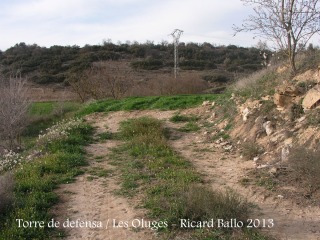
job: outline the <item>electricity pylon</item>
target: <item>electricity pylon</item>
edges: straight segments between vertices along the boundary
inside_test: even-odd
[[[182,30],[176,29],[170,34],[173,38],[174,50],[174,74],[175,78],[177,77],[179,65],[178,55],[178,51],[179,39],[181,35],[183,32]]]

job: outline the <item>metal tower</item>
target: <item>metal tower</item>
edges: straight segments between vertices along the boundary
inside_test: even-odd
[[[175,78],[177,77],[179,66],[178,55],[178,51],[179,39],[181,35],[183,32],[182,30],[176,29],[170,34],[173,38],[174,50],[174,74]]]

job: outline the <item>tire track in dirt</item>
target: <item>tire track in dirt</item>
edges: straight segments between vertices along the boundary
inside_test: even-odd
[[[93,143],[86,147],[87,156],[90,156],[89,165],[86,169],[86,173],[76,178],[74,183],[61,185],[57,192],[61,200],[59,204],[54,207],[52,211],[54,215],[58,216],[56,220],[62,223],[69,219],[72,221],[79,219],[83,221],[94,221],[101,222],[102,227],[95,228],[79,227],[72,228],[68,227],[64,228],[67,240],[79,239],[102,240],[116,240],[120,239],[137,240],[150,240],[155,239],[155,232],[146,228],[133,229],[130,227],[120,227],[120,221],[126,221],[131,222],[135,219],[145,219],[145,211],[134,207],[140,204],[134,199],[129,199],[114,193],[120,189],[120,182],[118,174],[114,166],[110,165],[108,157],[111,148],[118,146],[121,142],[114,140],[108,140],[103,143]],[[106,125],[111,133],[117,131],[119,122],[125,120],[129,116],[116,113],[110,116],[98,115],[91,115],[86,120],[96,128],[96,134],[106,131]],[[92,180],[88,180],[89,175],[88,170],[99,167],[98,168],[106,170],[112,173],[105,178],[99,177]],[[95,158],[101,158],[102,155],[104,159],[96,161]]]

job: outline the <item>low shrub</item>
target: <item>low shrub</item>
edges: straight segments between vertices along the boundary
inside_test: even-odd
[[[248,217],[249,208],[247,202],[234,192],[230,190],[225,191],[227,192],[211,191],[207,187],[200,185],[196,185],[194,184],[187,187],[184,191],[180,193],[182,197],[181,206],[181,218],[186,219],[190,219],[194,221],[202,221],[212,219],[227,219],[236,218],[245,222]]]
[[[243,156],[246,160],[251,160],[258,155],[263,153],[263,149],[256,143],[252,142],[244,142],[241,147],[241,152]]]
[[[299,146],[291,149],[289,156],[289,161],[290,165],[293,169],[292,174],[301,183],[302,183],[307,190],[312,193],[314,191],[318,190],[320,185],[320,149],[319,147],[314,150],[308,149],[302,146]]]

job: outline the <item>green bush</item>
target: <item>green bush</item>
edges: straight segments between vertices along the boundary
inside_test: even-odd
[[[133,69],[138,69],[151,70],[155,70],[159,69],[163,67],[163,61],[156,59],[150,59],[150,60],[132,61],[131,64],[130,64]]]

